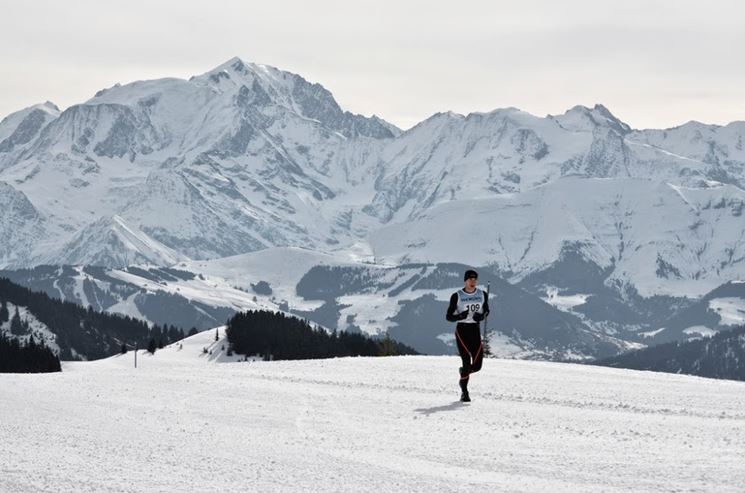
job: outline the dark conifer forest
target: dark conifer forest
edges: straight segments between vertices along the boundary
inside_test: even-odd
[[[734,329],[720,332],[712,336],[684,342],[673,342],[650,347],[598,361],[594,364],[619,368],[623,368],[695,375],[705,377],[738,380],[745,381],[745,326]]]
[[[246,355],[260,355],[268,359],[284,360],[325,358],[347,356],[378,356],[412,354],[417,354],[413,349],[389,338],[375,339],[359,333],[335,332],[331,333],[304,320],[278,313],[267,311],[249,311],[236,314],[227,323],[227,335],[233,352]]]
[[[24,344],[15,338],[8,338],[0,333],[0,373],[30,373],[53,372],[61,371],[60,360],[47,346],[42,343],[37,343],[32,336]]]
[[[146,348],[151,339],[168,344],[184,338],[184,334],[182,330],[173,326],[157,326],[149,327],[147,323],[131,317],[101,312],[72,303],[51,298],[45,293],[35,292],[14,283],[5,278],[0,278],[0,315],[5,316],[8,304],[24,307],[40,322],[47,326],[56,336],[56,342],[60,349],[59,356],[60,360],[98,359],[121,352],[122,346]],[[15,336],[29,336],[28,325],[19,320],[14,322],[15,313],[12,309],[9,314],[11,318],[11,334]]]

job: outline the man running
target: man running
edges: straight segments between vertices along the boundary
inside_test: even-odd
[[[457,322],[455,334],[458,351],[462,361],[462,365],[459,369],[460,377],[459,383],[462,392],[460,400],[464,402],[471,402],[467,387],[470,374],[479,371],[482,365],[483,357],[483,346],[479,322],[489,314],[488,299],[488,294],[477,287],[478,275],[475,270],[467,270],[464,275],[464,288],[452,294],[445,318],[451,322]]]

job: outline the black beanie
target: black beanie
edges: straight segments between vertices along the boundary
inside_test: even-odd
[[[466,271],[464,275],[464,281],[465,281],[470,278],[474,278],[478,279],[478,275],[476,271],[474,270],[470,270],[470,269]]]

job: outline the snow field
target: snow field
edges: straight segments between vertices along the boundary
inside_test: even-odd
[[[471,378],[472,404],[457,403],[457,358],[424,356],[214,364],[222,360],[212,331],[206,331],[153,355],[138,354],[138,370],[132,368],[133,353],[93,362],[66,363],[61,374],[33,375],[0,375],[0,455],[3,459],[0,492],[50,491],[107,492],[118,491],[399,491],[644,491],[740,491],[745,481],[745,383],[568,364],[488,359],[482,371]],[[201,352],[208,344],[215,348],[211,357]]]

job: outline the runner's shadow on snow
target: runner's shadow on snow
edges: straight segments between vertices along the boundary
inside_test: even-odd
[[[424,408],[415,409],[415,412],[428,416],[434,413],[446,411],[453,411],[466,406],[466,404],[460,401],[456,401],[452,403],[447,405]]]

